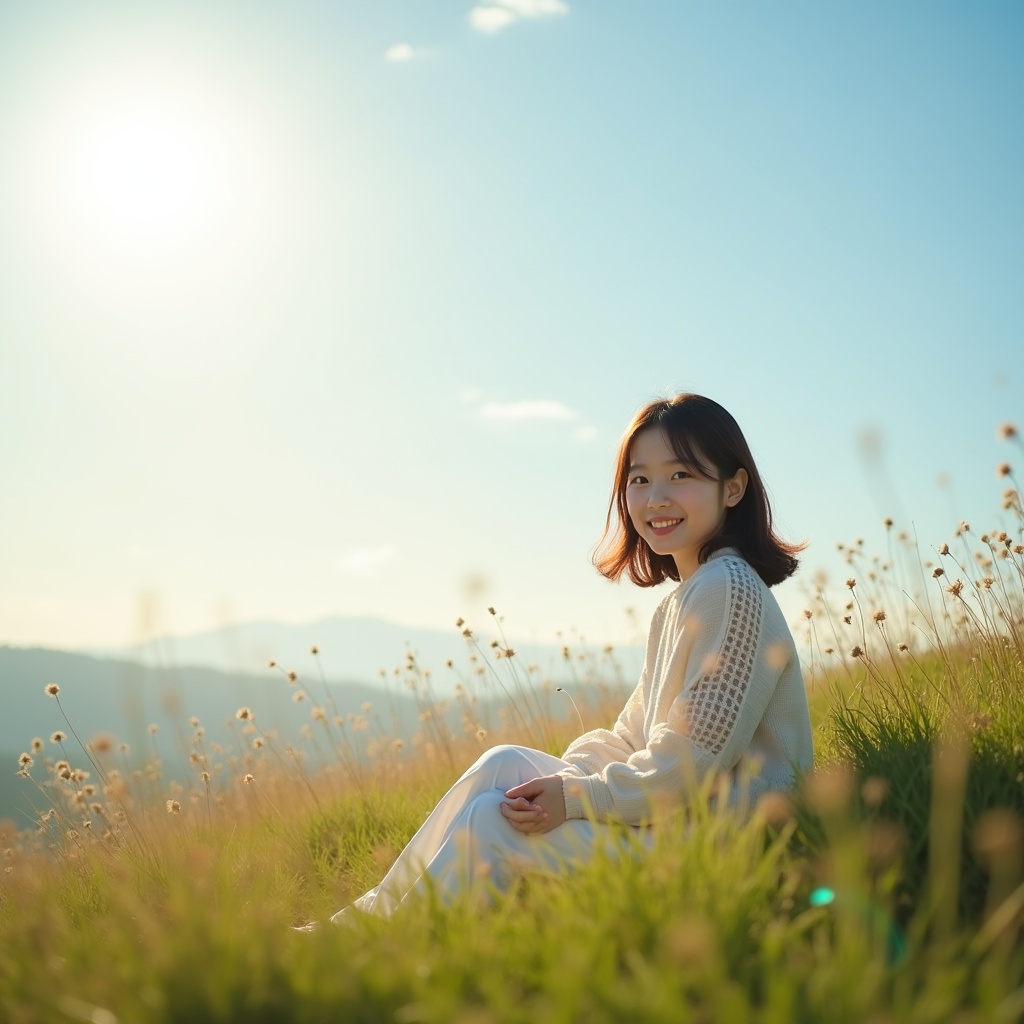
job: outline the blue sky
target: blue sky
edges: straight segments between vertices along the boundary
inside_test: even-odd
[[[255,618],[299,622],[334,614],[370,614],[427,627],[498,604],[514,633],[544,641],[574,627],[595,641],[628,637],[626,605],[646,616],[661,594],[605,583],[588,559],[602,528],[616,440],[636,407],[654,395],[694,389],[721,401],[741,422],[771,489],[783,533],[810,541],[803,575],[777,591],[793,616],[816,569],[842,581],[835,543],[864,535],[868,549],[885,550],[881,518],[889,513],[934,549],[963,517],[986,527],[1000,522],[997,463],[1016,454],[995,433],[1024,410],[1020,326],[1024,319],[1024,10],[1019,3],[599,3],[553,1],[296,3],[5,4],[0,20],[0,643],[64,646],[128,643],[149,629],[184,633]],[[865,436],[880,443],[873,472],[863,458]]]

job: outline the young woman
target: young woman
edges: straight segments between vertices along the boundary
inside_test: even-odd
[[[768,498],[747,444],[733,417],[717,403],[696,394],[682,394],[650,403],[637,413],[621,441],[605,534],[594,563],[602,574],[615,581],[624,573],[642,588],[677,581],[653,615],[641,679],[611,729],[595,729],[574,740],[561,758],[526,747],[503,745],[485,752],[440,801],[380,883],[354,902],[356,910],[389,916],[411,895],[432,890],[442,901],[452,900],[478,878],[504,889],[525,866],[556,868],[614,840],[610,820],[638,827],[651,820],[654,806],[684,806],[707,775],[731,775],[734,797],[740,794],[739,767],[745,760],[753,773],[746,794],[752,804],[766,790],[787,788],[812,762],[811,732],[805,690],[792,635],[769,588],[792,575],[800,546],[783,543],[774,533]]]

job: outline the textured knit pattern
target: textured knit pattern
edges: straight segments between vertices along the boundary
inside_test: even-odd
[[[596,729],[575,740],[562,756],[572,767],[560,771],[568,818],[592,816],[597,820],[617,819],[634,825],[650,820],[654,804],[684,804],[708,774],[732,773],[734,793],[741,768],[751,775],[748,794],[752,800],[766,790],[791,787],[795,772],[808,769],[812,762],[812,741],[805,689],[791,632],[773,595],[749,565],[733,548],[714,553],[691,577],[667,595],[653,616],[643,671],[635,689],[612,729]]]

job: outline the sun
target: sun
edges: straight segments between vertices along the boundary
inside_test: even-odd
[[[159,121],[136,120],[109,128],[97,138],[89,158],[88,191],[103,212],[126,226],[132,224],[153,226],[181,215],[198,196],[204,181],[203,155],[196,141],[180,130]]]

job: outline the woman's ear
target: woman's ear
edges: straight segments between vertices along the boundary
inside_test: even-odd
[[[748,475],[746,470],[741,467],[736,474],[725,482],[725,503],[727,507],[735,507],[742,499],[745,493],[748,481]]]

